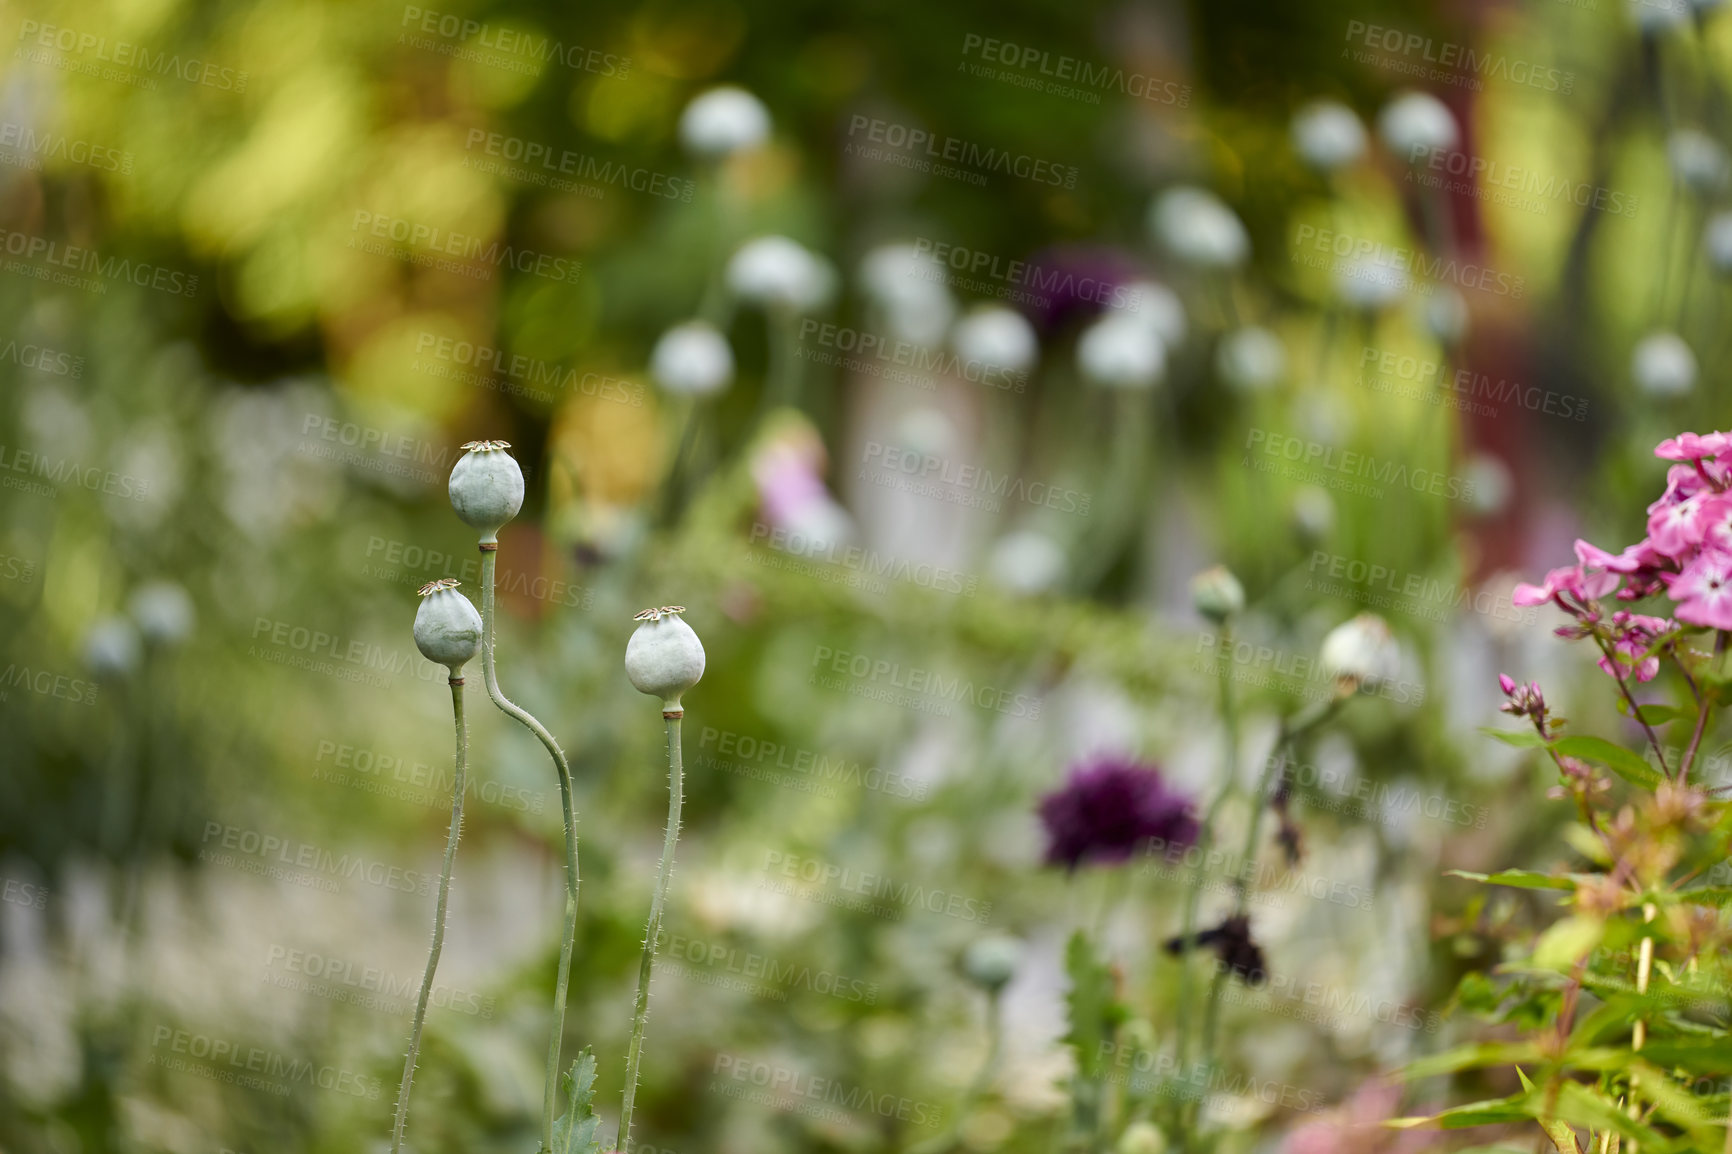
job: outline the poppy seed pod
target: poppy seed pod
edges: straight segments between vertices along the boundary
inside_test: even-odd
[[[1364,613],[1338,626],[1325,637],[1319,655],[1319,662],[1324,672],[1334,678],[1343,694],[1362,689],[1374,689],[1386,681],[1393,680],[1399,671],[1400,655],[1387,623],[1375,614]]]
[[[1023,945],[1018,939],[1002,935],[994,935],[979,939],[970,945],[963,958],[963,969],[969,979],[990,992],[999,990],[1009,982],[1019,967],[1023,956]]]
[[[705,666],[705,651],[696,634],[680,615],[686,610],[680,606],[666,606],[643,611],[634,618],[640,623],[628,642],[625,658],[627,677],[640,692],[663,699],[664,712],[680,711],[680,697],[701,679]]]
[[[1216,565],[1195,575],[1190,584],[1193,605],[1201,615],[1218,624],[1243,611],[1246,601],[1244,590],[1237,578],[1224,566]]]
[[[1165,1154],[1168,1145],[1163,1132],[1152,1123],[1145,1121],[1135,1121],[1125,1128],[1115,1149],[1115,1154]]]
[[[525,493],[525,483],[520,467],[508,451],[509,443],[489,440],[465,443],[462,447],[466,451],[453,468],[449,483],[450,501],[461,520],[481,532],[481,544],[496,544],[498,530],[515,516],[521,508]]]
[[[460,676],[462,667],[479,652],[483,628],[482,618],[469,599],[456,591],[457,580],[446,578],[429,583],[419,590],[421,601],[417,610],[413,631],[418,650],[430,661],[447,666],[453,678]]]

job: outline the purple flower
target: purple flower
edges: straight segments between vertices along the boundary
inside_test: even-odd
[[[1047,864],[1063,864],[1071,871],[1084,862],[1124,862],[1147,842],[1158,841],[1168,846],[1189,846],[1199,833],[1189,799],[1168,786],[1155,766],[1141,764],[1126,755],[1093,756],[1074,768],[1063,788],[1042,798],[1039,813],[1051,841],[1046,856]]]

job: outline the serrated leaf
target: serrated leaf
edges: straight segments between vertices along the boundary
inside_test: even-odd
[[[602,1147],[595,1137],[601,1120],[593,1113],[592,1102],[596,1070],[596,1060],[592,1051],[586,1047],[562,1079],[567,1099],[567,1112],[553,1123],[553,1154],[602,1154]]]
[[[1067,945],[1065,963],[1071,987],[1066,999],[1069,1013],[1069,1030],[1064,1040],[1075,1049],[1079,1073],[1093,1079],[1100,1071],[1103,1053],[1110,1052],[1104,1044],[1111,1041],[1118,1028],[1128,1018],[1128,1010],[1119,1002],[1111,968],[1096,957],[1087,936],[1079,931],[1072,935]]]
[[[1530,889],[1575,890],[1575,883],[1568,879],[1536,871],[1520,869],[1505,870],[1490,874],[1453,869],[1446,871],[1446,876],[1453,876],[1484,883]]]
[[[1561,739],[1551,744],[1551,749],[1557,754],[1600,763],[1631,783],[1650,790],[1656,788],[1664,779],[1661,773],[1638,754],[1603,738],[1587,735],[1578,735]]]

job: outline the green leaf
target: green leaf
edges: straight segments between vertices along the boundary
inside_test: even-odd
[[[1569,879],[1531,870],[1514,869],[1488,874],[1453,869],[1446,871],[1446,876],[1454,876],[1484,883],[1530,889],[1575,890],[1575,883]]]
[[[553,1123],[553,1154],[602,1154],[602,1148],[595,1136],[601,1120],[592,1110],[592,1101],[596,1071],[596,1060],[592,1051],[587,1046],[562,1079],[567,1098],[567,1112]]]
[[[1640,705],[1638,717],[1651,726],[1660,726],[1685,716],[1693,716],[1693,714],[1674,706],[1655,703]],[[1627,703],[1621,698],[1617,698],[1617,709],[1626,716],[1631,716]]]
[[[1652,790],[1664,780],[1660,772],[1639,755],[1623,747],[1602,738],[1586,735],[1579,735],[1561,739],[1551,744],[1551,749],[1557,754],[1600,763],[1606,766],[1630,783]]]
[[[1096,957],[1088,939],[1080,930],[1070,937],[1066,951],[1066,971],[1072,984],[1067,999],[1070,1022],[1065,1041],[1075,1049],[1079,1074],[1091,1079],[1101,1072],[1102,1054],[1109,1052],[1104,1044],[1111,1042],[1118,1028],[1128,1017],[1129,1011],[1118,1001],[1111,967]]]
[[[1476,1068],[1511,1065],[1523,1062],[1536,1062],[1542,1060],[1537,1044],[1525,1042],[1487,1042],[1466,1044],[1412,1062],[1402,1070],[1400,1076],[1406,1080],[1414,1080]]]
[[[1564,972],[1573,969],[1580,959],[1597,946],[1604,934],[1605,926],[1599,918],[1579,914],[1561,919],[1543,932],[1534,946],[1531,962],[1536,967]]]
[[[1678,891],[1676,895],[1679,901],[1684,903],[1717,907],[1723,907],[1732,903],[1732,886],[1706,886],[1693,889]]]
[[[1503,743],[1518,748],[1540,748],[1546,745],[1545,740],[1536,732],[1529,730],[1510,731],[1481,727],[1479,732]]]
[[[1526,1103],[1528,1095],[1524,1092],[1504,1099],[1489,1100],[1453,1107],[1435,1115],[1392,1119],[1385,1125],[1398,1129],[1411,1129],[1423,1126],[1434,1126],[1444,1129],[1462,1129],[1493,1124],[1525,1121],[1532,1117]]]

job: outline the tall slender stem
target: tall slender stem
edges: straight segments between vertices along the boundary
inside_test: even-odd
[[[1596,635],[1595,640],[1613,671],[1613,675],[1621,694],[1634,717],[1643,729],[1665,776],[1672,778],[1672,772],[1666,762],[1663,748],[1657,735],[1641,713],[1641,707],[1635,700],[1628,686],[1627,676],[1615,652],[1605,639]]]
[[[442,949],[446,920],[449,889],[461,830],[466,781],[467,732],[463,704],[464,678],[453,675],[449,680],[453,700],[455,743],[452,814],[437,894],[435,920],[430,951],[417,1001],[395,1115],[393,1131],[392,1154],[399,1154],[404,1136],[413,1077],[435,973]]]
[[[1689,772],[1695,760],[1701,740],[1704,735],[1711,710],[1711,702],[1703,699],[1698,692],[1699,715],[1687,750],[1685,754],[1679,771],[1678,780],[1687,784]],[[1730,634],[1724,630],[1717,630],[1714,651],[1715,661],[1719,660],[1726,650]],[[1694,681],[1690,686],[1695,689]]]
[[[669,885],[680,824],[683,793],[683,773],[681,751],[681,724],[683,710],[672,708],[663,711],[668,753],[670,789],[669,812],[663,851],[658,870],[640,965],[632,1031],[629,1044],[622,1109],[617,1145],[621,1154],[630,1154],[631,1122],[639,1074],[639,1065],[648,1009],[649,988],[654,957],[660,935],[664,905]]]
[[[552,1130],[556,1105],[571,959],[576,931],[579,885],[576,821],[569,764],[557,741],[534,717],[504,696],[497,683],[495,660],[495,598],[496,544],[482,543],[483,676],[491,700],[501,710],[531,731],[547,749],[554,763],[560,786],[565,837],[567,893],[545,1078],[542,1130],[543,1150],[553,1150]]]

